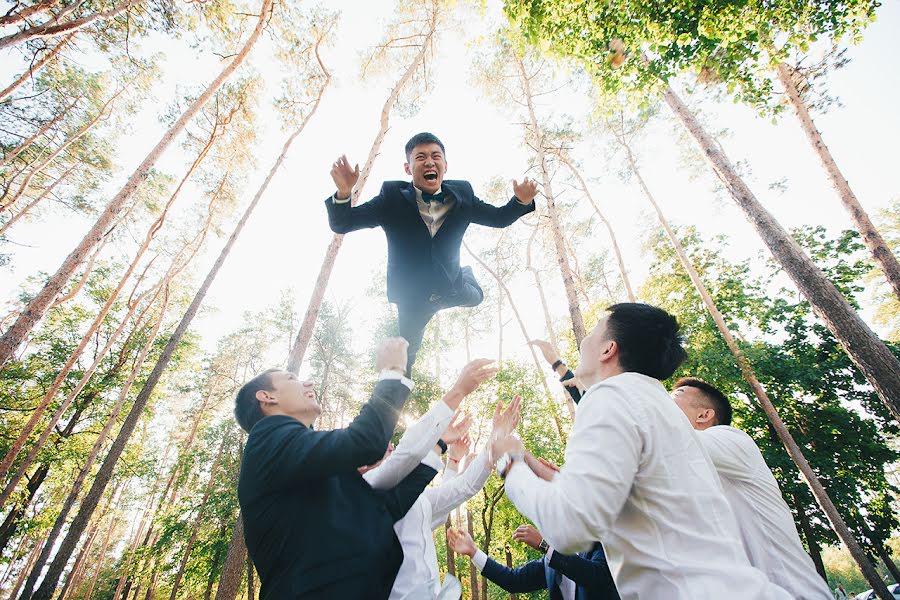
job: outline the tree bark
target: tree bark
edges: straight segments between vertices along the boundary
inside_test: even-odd
[[[81,241],[65,260],[43,288],[26,306],[13,324],[0,338],[0,368],[9,360],[31,330],[44,315],[47,309],[123,209],[127,200],[141,183],[149,176],[150,170],[176,137],[245,60],[262,33],[272,8],[273,0],[263,0],[259,17],[255,28],[241,49],[216,78],[167,131],[128,179],[126,183],[113,198]]]
[[[65,33],[76,32],[95,22],[109,20],[128,9],[143,2],[145,0],[126,0],[117,7],[61,23],[56,24],[51,20],[46,23],[34,26],[0,38],[0,50],[15,45],[34,39],[51,37]]]
[[[13,8],[8,13],[0,17],[0,26],[5,26],[21,22],[36,15],[41,14],[47,11],[59,2],[59,0],[40,0],[33,4],[13,13]]]
[[[328,246],[317,276],[303,320],[288,358],[287,370],[294,374],[298,373],[317,321],[319,312],[334,265],[343,240],[343,234],[334,234]],[[389,127],[390,114],[399,97],[400,93],[424,61],[437,25],[437,17],[431,22],[429,31],[425,35],[419,51],[392,89],[382,108],[380,119],[380,128],[374,140],[357,182],[351,194],[351,205],[356,205],[371,171]]]
[[[478,572],[472,561],[469,561],[469,569],[471,592],[471,596],[473,600],[479,597]],[[473,521],[471,512],[467,507],[466,512],[468,533],[474,541]]]
[[[798,89],[794,76],[795,72],[792,67],[782,62],[776,66],[778,77],[784,88],[788,99],[796,114],[804,133],[820,161],[841,201],[859,232],[874,261],[884,273],[896,297],[900,299],[900,263],[883,238],[858,200],[849,183],[843,175],[814,122]]]
[[[533,138],[534,148],[540,169],[544,193],[550,218],[551,231],[556,249],[558,266],[559,266],[569,307],[576,344],[580,345],[581,341],[586,335],[583,319],[574,284],[572,270],[568,259],[549,174],[543,136],[541,129],[536,116],[530,84],[522,59],[518,54],[513,54],[513,59],[519,74],[528,109],[531,133]]]
[[[506,564],[508,568],[512,569],[513,567],[512,556],[508,544],[505,547],[505,554]],[[510,593],[509,598],[512,600],[517,600],[518,598],[517,594]]]
[[[0,89],[0,102],[6,100],[9,96],[29,79],[37,73],[48,63],[58,55],[61,50],[65,48],[77,33],[73,31],[64,36],[50,51],[44,54],[38,61],[34,63],[14,81],[1,91]]]
[[[233,532],[229,548],[220,578],[215,600],[235,600],[242,580],[244,562],[247,556],[247,551],[243,534],[244,529],[242,517],[239,513]]]
[[[839,341],[853,362],[863,373],[896,420],[900,421],[900,362],[880,339],[863,321],[835,286],[803,251],[789,234],[759,202],[746,184],[736,172],[725,154],[671,88],[667,87],[664,93],[665,100],[693,138],[711,166],[771,251],[820,318]]]
[[[451,516],[449,513],[445,525],[445,541],[447,561],[447,571],[449,575],[456,577],[456,573],[455,554],[448,540],[447,533],[452,526]]]
[[[20,572],[15,585],[12,590],[7,600],[15,600],[18,595],[20,589],[25,580],[26,575],[30,572],[30,569],[37,557],[43,544],[43,539],[39,539],[35,545],[28,559]]]
[[[819,575],[827,582],[827,576],[819,545],[816,540],[809,519],[805,506],[801,503],[795,495],[792,496],[802,531],[807,544],[808,552]]]
[[[875,591],[882,587],[885,594],[890,594],[861,547],[851,532],[800,448],[782,420],[764,388],[757,378],[753,368],[740,349],[725,320],[660,208],[640,174],[630,149],[624,139],[620,139],[627,156],[630,168],[635,175],[646,197],[656,212],[660,222],[671,242],[682,265],[690,277],[741,371],[744,378],[750,386],[765,414],[788,453],[801,472],[816,500],[828,518],[834,530],[847,547],[865,577]],[[888,600],[891,596],[884,596]]]
[[[629,302],[636,302],[636,299],[627,272],[622,254],[616,238],[614,230],[610,222],[600,210],[592,195],[586,182],[578,169],[574,165],[569,157],[561,151],[557,155],[563,163],[577,180],[582,191],[592,206],[595,213],[602,221],[608,232],[613,249],[616,257],[619,270],[626,292]]]

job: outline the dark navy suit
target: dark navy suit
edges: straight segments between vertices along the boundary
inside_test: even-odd
[[[494,206],[476,198],[470,182],[459,180],[444,180],[441,187],[445,197],[453,199],[453,204],[440,228],[433,237],[420,215],[414,187],[411,182],[397,181],[384,182],[378,196],[353,208],[349,203],[334,203],[331,197],[325,200],[330,227],[334,232],[342,234],[361,229],[380,227],[384,230],[388,244],[387,295],[390,302],[397,304],[399,334],[410,343],[408,368],[412,366],[427,323],[438,310],[454,306],[474,306],[481,302],[483,295],[469,268],[460,266],[460,250],[464,234],[471,223],[497,228],[506,227],[535,208],[534,202],[524,205],[513,196],[504,206]]]
[[[566,576],[576,584],[575,600],[619,600],[619,596],[609,569],[601,544],[596,543],[590,551],[573,555],[565,555],[554,551],[549,561],[542,559],[533,560],[518,568],[505,567],[488,557],[482,575],[510,593],[522,593],[538,591],[546,588],[549,592],[550,600],[563,600],[560,585],[561,576]]]

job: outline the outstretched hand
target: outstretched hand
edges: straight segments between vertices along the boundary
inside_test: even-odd
[[[464,530],[457,528],[452,528],[447,531],[447,541],[453,551],[459,554],[466,555],[470,557],[474,556],[476,552],[476,548],[472,537]]]
[[[518,200],[524,204],[529,204],[533,201],[537,194],[538,189],[538,185],[536,181],[527,177],[520,183],[514,179],[512,182],[514,195]]]
[[[504,411],[502,401],[498,402],[495,411],[492,422],[493,427],[491,435],[491,439],[503,438],[511,434],[515,429],[520,417],[520,409],[522,397],[517,394],[508,406]]]
[[[464,397],[469,395],[477,389],[479,385],[497,373],[499,369],[495,366],[492,366],[493,360],[489,359],[477,359],[466,364],[450,391],[444,399],[445,403],[455,410]]]
[[[450,424],[440,438],[449,446],[458,442],[467,435],[471,424],[471,417],[466,413],[456,412]]]
[[[351,193],[359,178],[360,172],[358,163],[352,168],[345,154],[343,155],[332,164],[331,175],[337,189],[336,198],[343,200],[350,198]]]
[[[538,348],[547,362],[552,365],[554,363],[560,358],[550,342],[538,339],[534,339],[527,342],[530,345]]]
[[[543,540],[542,534],[533,527],[529,525],[520,525],[514,532],[512,538],[517,541],[525,544],[536,550],[540,550],[540,545]]]

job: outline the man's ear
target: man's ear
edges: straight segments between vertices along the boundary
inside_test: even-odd
[[[272,405],[277,404],[277,401],[273,395],[269,391],[265,390],[258,390],[256,393],[256,400],[264,404]]]
[[[603,362],[610,360],[617,356],[618,350],[617,342],[613,340],[606,341],[607,346],[605,350],[600,354],[600,360]]]
[[[706,408],[700,413],[696,419],[698,423],[705,424],[715,425],[716,421],[716,414],[714,409],[710,408]]]
[[[406,174],[411,176],[412,174],[410,170],[409,163],[407,162],[408,163],[404,163],[404,170]]]

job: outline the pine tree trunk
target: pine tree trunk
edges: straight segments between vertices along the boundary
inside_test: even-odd
[[[505,556],[507,568],[513,569],[513,565],[512,556],[508,544],[505,548]],[[517,594],[510,593],[509,598],[512,600],[517,600],[518,598]]]
[[[54,24],[50,22],[34,26],[0,38],[0,50],[35,39],[51,37],[65,33],[76,32],[95,22],[109,20],[128,9],[143,2],[145,0],[126,0],[117,7],[68,21],[64,23]]]
[[[41,0],[29,6],[27,6],[16,12],[12,12],[12,9],[6,14],[0,17],[0,26],[5,26],[18,23],[47,11],[59,2],[59,0]]]
[[[818,316],[839,341],[853,362],[863,373],[896,420],[900,421],[900,362],[880,339],[863,321],[833,284],[803,251],[796,242],[761,204],[735,170],[719,146],[708,134],[696,118],[669,87],[663,97],[698,145],[711,166],[760,235],[774,256],[812,306]]]
[[[611,224],[600,210],[579,170],[574,165],[568,156],[560,151],[559,158],[565,164],[578,182],[580,187],[592,206],[596,215],[600,218],[607,230],[610,237],[610,241],[616,257],[618,267],[629,302],[636,302],[635,298],[618,242]]]
[[[323,259],[305,314],[288,359],[287,370],[294,374],[298,373],[317,321],[319,312],[334,265],[343,240],[343,234],[334,234]],[[430,30],[425,34],[420,50],[392,89],[382,108],[380,120],[380,128],[374,140],[366,161],[360,172],[359,178],[351,194],[351,204],[355,206],[366,183],[389,127],[390,114],[403,89],[424,61],[437,25],[437,18],[431,24]]]
[[[28,559],[20,572],[16,582],[9,596],[9,600],[15,600],[17,597],[22,585],[32,566],[36,560],[43,545],[43,538],[38,540],[31,552]]]
[[[456,577],[455,553],[450,545],[447,533],[452,526],[451,516],[449,513],[445,525],[445,542],[447,561],[447,573],[452,576]]]
[[[232,535],[232,538],[220,578],[215,600],[235,600],[239,590],[243,575],[243,568],[247,553],[243,532],[244,530],[242,517],[239,513]]]
[[[471,597],[474,599],[479,598],[478,572],[472,561],[469,561],[469,571],[471,591]],[[473,521],[471,512],[467,507],[466,511],[467,527],[469,535],[474,539]]]
[[[0,102],[6,100],[9,96],[29,79],[33,77],[49,62],[58,55],[61,50],[65,48],[78,32],[71,32],[66,35],[48,52],[36,62],[34,63],[14,81],[1,91],[0,89]]]
[[[92,548],[97,534],[99,530],[95,525],[89,532],[85,543],[80,551],[60,593],[60,600],[62,600],[74,592],[80,584],[81,576],[86,565],[89,553]]]
[[[499,274],[492,269],[476,254],[463,241],[462,245],[471,256],[487,271],[493,276],[509,301],[510,306],[519,325],[523,336],[526,342],[531,339],[528,334],[527,330],[510,291],[504,282],[500,279]],[[547,399],[550,404],[550,409],[554,419],[560,439],[565,446],[567,437],[562,425],[557,408],[556,404],[546,378],[545,370],[542,366],[533,345],[528,345],[534,363],[537,371],[541,374],[541,379]]]
[[[170,596],[170,600],[176,600],[180,584],[192,549],[198,535],[204,514],[204,511],[215,483],[215,478],[222,455],[224,451],[227,440],[227,436],[223,435],[218,452],[211,468],[210,475],[193,524],[190,536],[185,546],[181,562],[173,583]]]
[[[817,542],[804,505],[798,499],[796,495],[792,496],[802,531],[807,544],[809,554],[818,573],[827,584],[828,580],[818,541]]]
[[[39,203],[52,193],[56,186],[63,182],[75,169],[78,165],[74,164],[65,171],[49,186],[44,189],[39,195],[34,198],[17,212],[6,222],[0,228],[0,237],[2,237],[12,225],[27,214]]]
[[[838,166],[815,124],[797,87],[793,68],[782,62],[776,68],[779,79],[784,87],[787,97],[797,116],[803,130],[820,161],[841,201],[853,221],[873,259],[884,273],[896,297],[900,300],[900,261],[890,249],[862,206]]]
[[[884,593],[889,594],[886,587],[877,574],[873,566],[854,537],[819,479],[779,415],[763,386],[758,380],[752,366],[743,354],[715,303],[670,225],[640,174],[630,149],[624,141],[620,139],[629,161],[629,166],[636,177],[646,197],[652,205],[684,268],[687,272],[739,367],[743,376],[753,391],[761,407],[788,453],[801,472],[816,500],[828,518],[834,530],[847,547],[863,574],[875,590],[883,589]]]
[[[16,549],[12,554],[2,577],[0,577],[0,589],[4,588],[8,579],[12,572],[15,564],[18,562],[25,548],[31,540],[27,535],[23,535]]]
[[[559,266],[568,303],[576,345],[580,345],[581,341],[586,335],[583,319],[574,284],[573,276],[566,249],[551,184],[542,132],[536,116],[529,78],[526,72],[521,57],[516,54],[514,59],[520,78],[529,114],[531,135],[540,169],[550,222],[551,231],[556,249],[558,266]]]
[[[249,554],[246,561],[247,567],[247,600],[255,600],[256,598],[255,590],[254,569],[251,559],[250,559]]]
[[[36,140],[42,136],[71,111],[84,96],[80,95],[73,100],[70,104],[36,130],[31,136],[27,138],[16,147],[7,152],[0,161],[0,168],[10,163],[14,160]]]
[[[98,557],[96,567],[86,594],[85,598],[90,599],[99,578],[100,573],[102,569],[103,563],[110,540],[115,526],[115,522],[110,522]]]
[[[177,136],[244,61],[259,38],[267,22],[274,0],[263,0],[259,17],[255,28],[241,49],[216,78],[167,131],[128,179],[126,183],[113,198],[75,249],[71,252],[45,286],[26,306],[13,324],[0,338],[0,368],[9,360],[31,330],[44,315],[47,309],[123,209],[127,200],[148,176],[152,167]]]
[[[9,542],[15,534],[18,528],[19,523],[35,496],[37,491],[45,480],[49,472],[49,465],[45,463],[38,467],[29,479],[26,489],[27,493],[24,498],[20,498],[18,502],[10,511],[7,515],[0,529],[0,553],[4,550]]]

